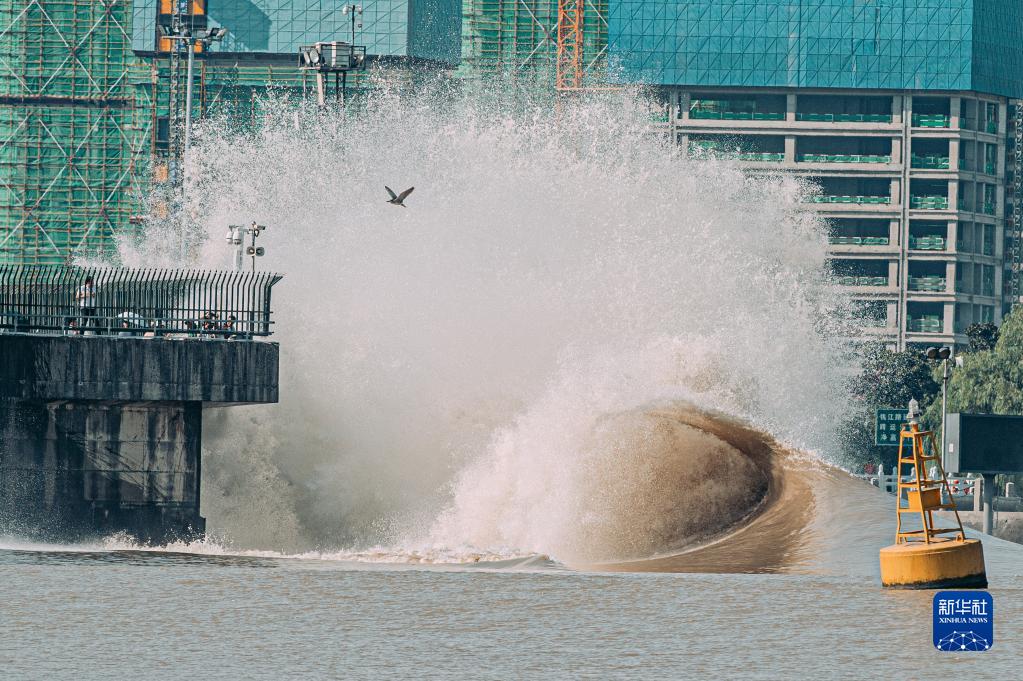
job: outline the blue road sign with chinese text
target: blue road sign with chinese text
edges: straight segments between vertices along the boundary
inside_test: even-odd
[[[908,421],[908,409],[878,408],[876,412],[875,431],[875,444],[881,446],[898,446],[902,425]]]

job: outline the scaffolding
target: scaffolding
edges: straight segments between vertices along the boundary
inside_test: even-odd
[[[530,78],[566,90],[603,85],[606,81],[607,29],[607,0],[463,0],[462,57],[462,75],[471,78],[499,72],[519,78]]]
[[[115,251],[115,235],[129,228],[140,197],[135,182],[134,166],[148,151],[149,128],[145,116],[137,116],[126,74],[133,58],[130,48],[131,1],[125,0],[0,0],[0,262],[31,264],[61,264],[77,256],[108,256]]]
[[[1009,104],[1013,115],[1010,119],[1010,128],[1011,132],[1007,167],[1011,175],[1010,189],[1011,220],[1007,223],[1006,258],[1008,281],[1009,305],[1014,306],[1023,302],[1023,100],[1014,100]]]

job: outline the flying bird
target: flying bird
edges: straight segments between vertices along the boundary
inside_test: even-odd
[[[399,194],[395,194],[393,190],[385,185],[385,188],[390,196],[391,197],[388,203],[403,207],[406,207],[403,202],[413,191],[414,187],[409,188]]]

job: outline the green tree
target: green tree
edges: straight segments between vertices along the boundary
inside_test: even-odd
[[[1023,306],[1017,306],[1004,320],[993,349],[963,354],[963,367],[954,369],[947,390],[948,412],[959,412],[1018,415],[1023,414]],[[941,419],[941,404],[939,398],[927,409],[925,422],[930,427],[939,426]]]
[[[994,349],[999,336],[999,329],[994,323],[975,323],[967,327],[965,332],[970,341],[970,350],[974,352]]]
[[[921,406],[926,405],[939,394],[940,386],[934,377],[932,368],[918,351],[893,352],[878,344],[864,346],[862,370],[851,382],[849,388],[853,398],[854,407],[850,416],[840,427],[842,446],[842,464],[856,471],[868,462],[881,462],[889,469],[894,466],[897,453],[896,447],[874,445],[875,411],[879,408],[899,408],[907,406],[910,399],[917,399]]]

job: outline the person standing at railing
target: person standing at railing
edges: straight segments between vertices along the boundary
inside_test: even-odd
[[[97,313],[95,291],[93,276],[89,275],[78,289],[75,296],[79,306],[82,319],[81,326],[83,331],[87,330],[91,324],[95,329],[99,330],[99,321],[96,317]]]

